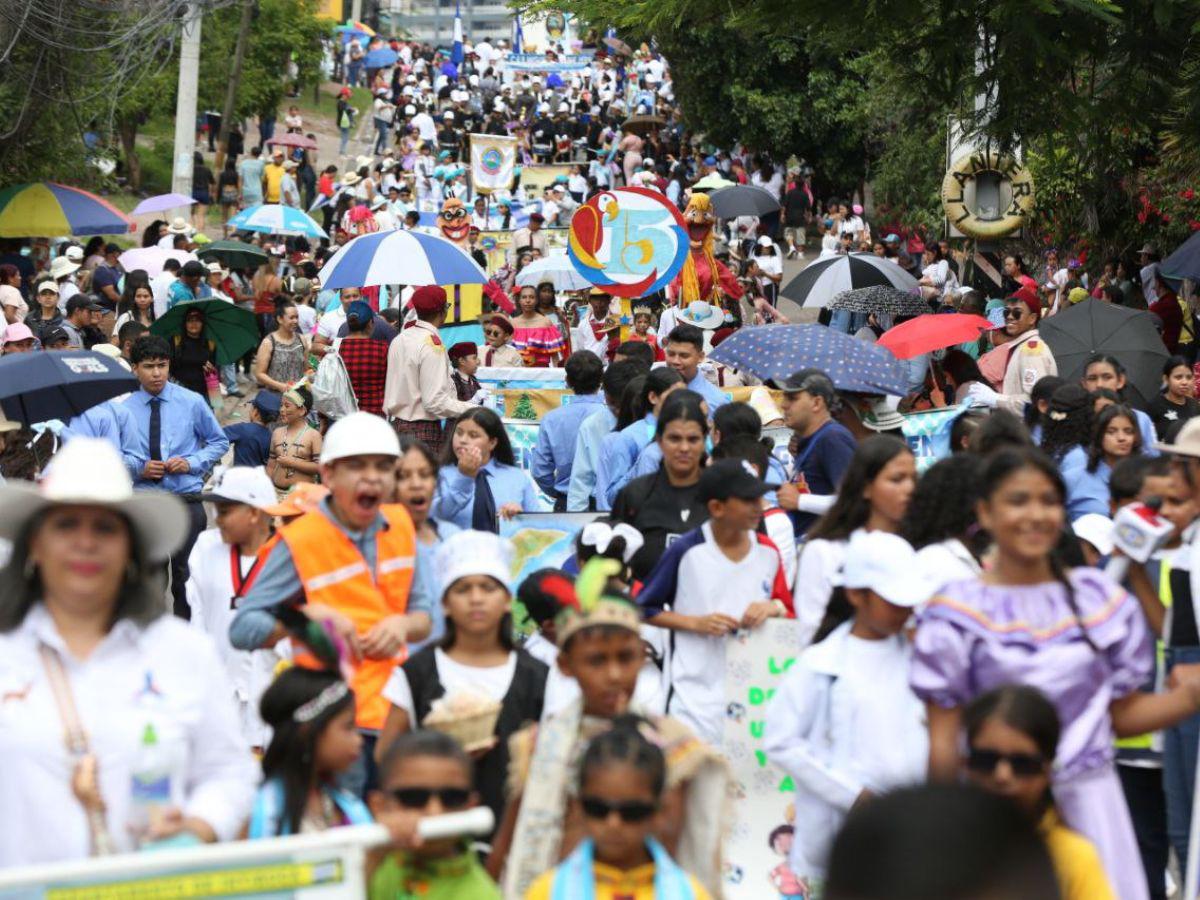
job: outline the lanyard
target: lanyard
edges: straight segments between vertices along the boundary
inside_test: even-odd
[[[247,591],[251,588],[261,568],[265,557],[261,553],[257,556],[247,573],[243,575],[241,569],[241,554],[238,545],[230,545],[230,556],[231,582],[233,586],[233,593],[231,597],[231,608],[237,609],[236,601]]]

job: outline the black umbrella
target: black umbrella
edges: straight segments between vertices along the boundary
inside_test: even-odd
[[[234,240],[222,240],[204,246],[196,250],[196,256],[203,260],[215,260],[232,269],[240,269],[255,268],[267,260],[268,256],[267,252],[261,248],[245,242]]]
[[[1165,259],[1159,264],[1159,271],[1164,277],[1168,276],[1175,279],[1186,278],[1200,281],[1200,231],[1197,231]]]
[[[713,211],[718,218],[727,219],[743,216],[766,216],[780,209],[780,203],[770,192],[756,185],[738,185],[719,189],[710,193]]]
[[[621,125],[622,131],[648,134],[666,125],[666,119],[656,114],[639,114],[627,118]]]
[[[1127,374],[1127,387],[1134,400],[1147,401],[1159,392],[1162,366],[1168,356],[1152,314],[1093,299],[1087,299],[1053,316],[1042,319],[1038,331],[1052,352],[1057,365],[1059,376],[1074,382],[1083,376],[1087,359],[1098,352],[1110,355],[1122,362]]]
[[[818,259],[804,269],[782,289],[781,295],[807,307],[825,307],[840,292],[876,285],[892,287],[904,291],[916,291],[918,286],[915,279],[892,261],[878,257],[870,253],[855,253]]]
[[[867,313],[886,314],[892,316],[914,316],[926,314],[932,311],[928,301],[916,294],[885,285],[875,285],[868,287],[845,291],[838,294],[830,301],[828,308],[846,310],[856,313]]]
[[[92,351],[72,350],[10,354],[0,358],[0,402],[8,418],[30,424],[56,419],[64,422],[109,399],[136,390],[139,386],[135,377],[112,358]]]

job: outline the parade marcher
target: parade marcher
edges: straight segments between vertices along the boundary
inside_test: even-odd
[[[238,466],[265,467],[269,461],[271,446],[271,427],[279,415],[282,397],[269,391],[259,391],[249,405],[248,420],[224,427],[224,433],[233,450],[233,465]]]
[[[652,455],[649,450],[654,444],[658,416],[666,400],[675,392],[685,389],[683,376],[675,369],[665,366],[652,370],[639,381],[634,381],[627,385],[618,420],[611,434],[606,435],[601,443],[596,467],[594,495],[597,509],[604,511],[610,510],[619,491],[635,477],[657,471],[662,457],[657,448]],[[700,395],[689,391],[691,398],[697,403],[704,402]],[[637,471],[644,454],[646,458],[642,472]]]
[[[350,305],[346,318],[347,333],[341,340],[336,351],[344,366],[359,410],[380,416],[384,415],[383,409],[386,380],[389,342],[374,337],[376,315],[365,301],[359,300]]]
[[[603,403],[580,424],[574,450],[571,474],[567,494],[567,510],[573,512],[596,509],[595,489],[597,482],[600,453],[603,438],[612,433],[617,423],[623,397],[631,382],[649,373],[649,364],[644,366],[632,360],[616,360],[605,371],[602,377]]]
[[[457,343],[449,349],[448,354],[452,369],[452,379],[454,383],[457,397],[461,401],[470,401],[478,395],[482,388],[475,374],[479,367],[479,354],[478,347],[474,342],[464,341]]]
[[[717,408],[730,401],[728,396],[712,384],[699,369],[705,355],[703,331],[697,326],[685,323],[676,326],[666,338],[665,351],[667,365],[680,373],[687,388],[701,395],[707,403],[710,417]]]
[[[404,657],[406,643],[427,636],[430,625],[430,604],[413,578],[414,535],[411,521],[402,507],[391,504],[399,447],[395,434],[380,417],[358,411],[336,421],[326,434],[320,461],[322,482],[332,491],[317,509],[285,525],[267,550],[257,579],[245,595],[230,627],[232,645],[244,651],[271,646],[289,634],[276,615],[302,600],[297,609],[312,621],[328,623],[346,645],[353,674],[350,680],[356,699],[356,723],[365,736],[362,764],[342,784],[359,794],[370,783],[372,754],[376,737],[386,715],[387,704],[380,692],[394,668]]]
[[[559,363],[565,357],[567,345],[565,337],[553,320],[539,310],[538,288],[523,285],[518,296],[518,313],[512,320],[514,331],[511,344],[520,352],[527,367],[549,367]]]
[[[276,503],[275,491],[262,468],[236,466],[218,472],[206,487],[202,497],[213,505],[215,526],[199,534],[189,556],[189,578],[186,589],[192,624],[211,638],[227,674],[246,747],[261,750],[268,744],[269,732],[259,714],[259,701],[271,680],[280,657],[272,650],[243,651],[234,649],[229,643],[229,626],[234,614],[234,600],[241,596],[257,575],[259,568],[258,550],[270,539],[272,531],[271,516],[265,511]]]
[[[13,553],[0,578],[0,679],[6,712],[20,712],[0,725],[0,743],[6,763],[0,773],[6,806],[21,823],[0,832],[0,867],[77,860],[99,853],[125,852],[171,838],[206,842],[235,839],[249,812],[254,782],[253,760],[239,732],[229,686],[211,642],[165,611],[159,566],[180,547],[189,529],[182,503],[164,493],[135,491],[118,455],[106,442],[81,439],[69,443],[52,461],[39,485],[11,482],[0,488],[3,509],[0,537],[13,542]],[[141,778],[151,774],[164,780],[154,811],[135,791]],[[151,773],[141,769],[150,757],[171,762]]]
[[[514,333],[512,320],[502,313],[493,313],[483,319],[484,338],[486,343],[480,363],[486,367],[520,367],[524,365],[522,354],[510,343]]]
[[[287,389],[280,397],[279,425],[272,432],[270,440],[270,454],[266,469],[280,498],[297,484],[317,481],[320,473],[320,458],[323,442],[321,432],[310,425],[308,419],[313,403],[312,393],[305,385]]]
[[[444,443],[442,419],[454,420],[473,408],[473,404],[458,400],[445,347],[438,332],[447,315],[445,289],[435,286],[422,286],[414,292],[410,302],[416,317],[389,346],[385,389],[384,408],[393,421],[397,433],[411,434],[424,442],[436,454],[440,454]]]
[[[554,498],[556,511],[565,511],[577,439],[583,422],[593,414],[604,399],[599,393],[603,374],[603,364],[598,356],[590,351],[582,350],[572,354],[565,363],[566,385],[573,395],[571,402],[548,412],[541,421],[531,463],[531,475],[543,492]]]
[[[1129,407],[1135,417],[1143,448],[1146,455],[1157,455],[1155,426],[1150,414],[1134,406],[1127,395],[1126,389],[1128,382],[1125,366],[1115,357],[1107,354],[1097,353],[1090,356],[1085,362],[1081,382],[1084,388],[1091,392],[1105,389],[1114,391],[1119,399]]]
[[[1168,440],[1168,434],[1173,427],[1176,431],[1183,423],[1200,414],[1200,404],[1195,397],[1195,381],[1191,365],[1181,356],[1172,356],[1163,364],[1163,391],[1148,402],[1146,411],[1151,417],[1159,441]]]
[[[1057,366],[1051,351],[1039,335],[1037,328],[1042,312],[1041,300],[1034,289],[1023,287],[1004,301],[1004,329],[1009,341],[993,352],[1005,354],[1004,374],[998,394],[980,383],[973,383],[966,396],[979,405],[1004,409],[1021,414],[1029,401],[1032,388],[1043,377],[1058,374]]]
[[[588,294],[588,308],[573,331],[572,344],[576,350],[586,350],[590,351],[606,362],[611,362],[620,342],[620,318],[611,312],[612,295],[598,288],[592,288]]]

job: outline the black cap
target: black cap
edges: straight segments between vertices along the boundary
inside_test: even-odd
[[[105,245],[105,254],[117,254],[121,253],[121,249],[120,245],[111,242]]]
[[[207,275],[207,270],[203,263],[196,260],[190,260],[185,262],[181,270],[182,275],[188,277],[203,277]]]
[[[68,299],[65,306],[66,314],[70,315],[81,309],[86,309],[90,311],[103,311],[104,307],[95,302],[94,298],[88,294],[78,293]]]
[[[781,380],[777,379],[773,380],[774,386],[778,389],[787,393],[794,393],[805,392],[825,400],[827,406],[831,406],[836,398],[836,390],[832,381],[824,371],[816,368],[806,368],[799,371]]]
[[[70,343],[70,337],[64,328],[58,327],[54,327],[46,330],[42,335],[41,340],[43,346],[48,346],[63,343]]]
[[[759,478],[752,465],[745,460],[729,459],[716,460],[702,471],[698,485],[698,499],[703,503],[713,500],[726,500],[732,497],[745,500],[754,500],[760,498],[769,491],[769,487]]]

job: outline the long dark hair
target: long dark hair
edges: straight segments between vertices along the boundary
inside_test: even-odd
[[[661,440],[668,425],[675,421],[689,421],[697,423],[701,428],[702,433],[707,437],[709,429],[707,417],[702,407],[703,397],[697,393],[688,389],[678,389],[671,394],[664,403],[657,421],[655,433],[655,441]]]
[[[1131,455],[1138,455],[1142,449],[1142,439],[1138,421],[1133,411],[1130,407],[1119,404],[1113,404],[1102,410],[1096,419],[1088,454],[1087,472],[1095,472],[1100,464],[1104,459],[1103,440],[1106,429],[1116,418],[1126,418],[1131,424],[1134,434],[1134,442]]]
[[[491,457],[500,464],[515,466],[515,459],[511,443],[500,417],[493,411],[484,407],[476,407],[467,411],[456,421],[455,429],[459,423],[466,421],[474,422],[491,438],[496,440],[496,444]],[[453,450],[452,431],[443,451],[442,465],[457,465],[457,459]]]
[[[1087,391],[1080,385],[1068,383],[1060,386],[1051,394],[1049,411],[1042,418],[1042,432],[1041,449],[1057,462],[1061,462],[1066,453],[1076,446],[1085,447],[1090,443],[1092,434],[1092,401]]]
[[[901,534],[917,549],[951,539],[966,541],[976,524],[975,505],[978,498],[978,483],[983,464],[979,458],[971,454],[955,454],[937,462],[922,475],[913,494],[901,527]]]
[[[1087,358],[1083,368],[1084,376],[1092,365],[1103,364],[1110,366],[1118,378],[1126,376],[1126,370],[1123,364],[1116,357],[1109,354],[1101,353],[1096,353]],[[1124,400],[1124,388],[1117,391],[1118,395]]]
[[[1006,448],[996,452],[987,460],[982,473],[980,491],[980,498],[988,502],[1009,478],[1022,469],[1031,469],[1043,475],[1051,482],[1060,503],[1065,506],[1067,491],[1061,474],[1056,464],[1042,452],[1033,448]],[[1080,629],[1083,639],[1093,651],[1097,651],[1080,614],[1074,587],[1069,577],[1068,567],[1057,548],[1050,553],[1048,561],[1053,577],[1063,586],[1068,604]]]
[[[117,314],[131,313],[136,318],[135,294],[137,289],[143,287],[150,290],[150,279],[146,270],[139,269],[126,273],[122,294],[117,307]],[[156,317],[153,302],[147,309],[147,313],[152,323]]]
[[[1037,745],[1039,752],[1049,767],[1055,759],[1061,732],[1061,724],[1056,708],[1040,690],[1024,685],[1010,684],[985,692],[972,700],[963,708],[962,725],[969,747],[973,746],[975,739],[988,721],[995,719],[1027,736]],[[1053,801],[1048,789],[1041,808],[1043,812]]]
[[[400,457],[407,455],[409,451],[416,450],[425,458],[436,478],[439,462],[430,447],[422,440],[408,433],[399,434]]]
[[[260,712],[264,721],[273,728],[272,738],[263,756],[262,765],[265,780],[277,777],[283,782],[284,805],[277,833],[298,834],[305,806],[317,775],[315,768],[315,752],[318,739],[331,720],[354,703],[354,694],[348,690],[308,721],[298,722],[294,716],[301,706],[316,699],[327,689],[335,693],[341,676],[327,671],[293,667],[283,672],[265,691],[260,702]]]
[[[511,611],[503,614],[498,625],[498,636],[501,646],[507,651],[512,651],[515,647],[513,617]],[[444,627],[443,636],[437,645],[444,650],[451,650],[457,641],[457,627],[452,618],[447,613],[444,618]],[[442,598],[437,602],[444,602],[444,593]]]
[[[870,515],[870,504],[864,496],[865,489],[879,474],[885,466],[902,453],[911,453],[910,447],[902,440],[891,435],[872,435],[859,444],[845,472],[834,503],[808,533],[808,539],[847,540],[853,531],[864,526]]]
[[[642,407],[641,395],[643,394],[647,377],[646,375],[638,375],[627,382],[622,392],[614,431],[620,431],[642,418],[644,414],[639,412]]]

